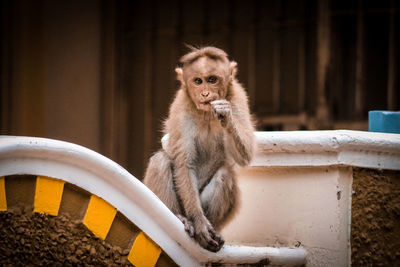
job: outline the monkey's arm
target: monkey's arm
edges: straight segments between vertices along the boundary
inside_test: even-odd
[[[221,237],[217,234],[207,218],[206,218],[202,209],[199,195],[199,191],[197,187],[197,178],[195,169],[195,156],[196,154],[194,141],[190,133],[194,132],[194,127],[189,125],[186,123],[182,123],[183,129],[180,137],[176,137],[173,132],[170,137],[171,138],[169,143],[171,151],[173,152],[174,170],[174,182],[176,189],[176,194],[181,201],[184,214],[183,214],[192,226],[184,225],[189,228],[193,226],[194,230],[188,229],[189,234],[194,234],[194,236],[201,246],[211,251],[217,252],[222,246],[224,242]]]
[[[254,129],[251,120],[248,108],[246,95],[239,92],[237,96],[232,97],[231,101],[223,100],[217,100],[212,103],[214,112],[216,113],[217,118],[221,121],[221,125],[226,131],[226,145],[225,147],[227,151],[239,165],[244,166],[248,165],[251,161],[254,153]]]

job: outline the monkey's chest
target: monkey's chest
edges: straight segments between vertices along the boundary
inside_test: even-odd
[[[224,165],[225,161],[225,151],[223,138],[220,136],[216,136],[205,139],[197,139],[195,145],[196,143],[196,163],[195,163],[198,180],[200,187],[204,184],[209,182],[213,175]]]

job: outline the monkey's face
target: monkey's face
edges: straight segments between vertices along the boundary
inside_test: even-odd
[[[225,99],[229,77],[229,63],[211,59],[206,57],[202,57],[195,61],[195,62],[184,68],[183,73],[186,86],[188,93],[198,110],[209,112],[212,111],[210,102],[220,99]]]

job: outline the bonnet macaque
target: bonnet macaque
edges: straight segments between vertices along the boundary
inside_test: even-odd
[[[236,79],[237,63],[233,61],[229,61],[227,55],[223,50],[213,47],[194,48],[180,59],[181,67],[175,70],[181,85],[169,110],[169,117],[165,122],[164,133],[169,135],[169,140],[167,145],[151,157],[145,175],[144,182],[184,224],[185,229],[191,237],[195,238],[202,247],[213,252],[219,251],[225,242],[218,232],[232,217],[239,203],[239,198],[235,170],[235,165],[245,166],[249,164],[252,159],[254,151],[254,130],[249,111],[247,94],[243,88]]]

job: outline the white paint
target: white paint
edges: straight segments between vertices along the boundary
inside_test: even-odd
[[[182,224],[152,192],[138,180],[119,165],[107,158],[93,151],[75,144],[43,138],[0,136],[0,176],[16,174],[29,174],[42,175],[62,179],[101,197],[115,207],[150,237],[177,263],[182,266],[199,266],[209,262],[218,262],[230,264],[245,263],[255,263],[268,257],[273,265],[283,263],[290,265],[304,264],[306,252],[300,248],[295,249],[242,246],[225,246],[219,253],[214,253],[204,250],[186,234]]]

